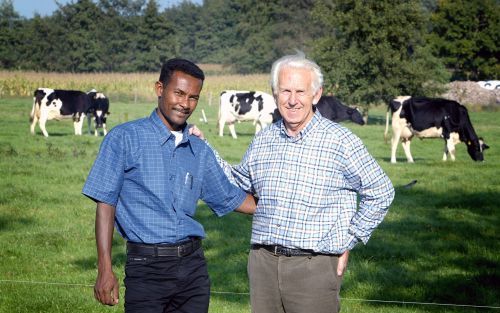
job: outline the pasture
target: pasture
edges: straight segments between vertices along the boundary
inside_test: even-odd
[[[377,107],[370,110],[369,124],[364,126],[346,123],[363,141],[390,177],[396,189],[396,197],[385,220],[373,235],[367,246],[359,246],[351,252],[350,261],[341,292],[342,312],[484,312],[500,310],[500,213],[499,209],[500,187],[500,137],[499,112],[470,112],[471,120],[477,131],[491,147],[485,154],[486,163],[474,163],[469,157],[463,144],[457,146],[457,162],[441,162],[443,144],[441,140],[414,141],[412,148],[415,164],[406,164],[401,146],[398,150],[398,164],[390,164],[390,146],[383,141],[385,107]],[[94,203],[81,195],[81,189],[103,138],[89,135],[84,125],[84,136],[74,136],[71,121],[49,121],[46,126],[51,137],[45,139],[36,126],[37,136],[30,136],[28,119],[32,104],[31,97],[16,97],[0,98],[0,312],[123,312],[123,286],[120,305],[112,308],[99,305],[93,298],[93,288],[96,272],[96,257],[94,237]],[[232,213],[222,218],[215,217],[204,203],[199,203],[197,217],[205,227],[209,238],[203,241],[212,282],[211,313],[250,313],[246,265],[252,217]],[[250,123],[236,124],[238,140],[232,140],[226,127],[223,139],[217,136],[216,122],[218,97],[214,96],[212,106],[204,96],[190,120],[203,130],[210,143],[232,164],[239,161],[253,136],[254,126]],[[127,101],[112,96],[108,129],[122,122],[148,115],[156,105],[153,101],[135,100],[127,96]],[[114,235],[114,268],[122,281],[125,252],[123,239]],[[263,76],[242,79],[252,81],[266,92],[267,78]],[[208,77],[204,92],[221,92]],[[200,122],[202,108],[205,112],[209,123]],[[411,188],[403,187],[414,179],[418,182]],[[237,88],[227,83],[224,88]]]

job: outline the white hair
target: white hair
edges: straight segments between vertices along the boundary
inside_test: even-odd
[[[271,73],[271,81],[270,81],[273,94],[276,94],[278,87],[279,72],[285,67],[304,68],[310,70],[313,74],[311,87],[314,93],[315,93],[322,87],[323,83],[323,75],[320,68],[313,60],[307,59],[304,53],[299,51],[294,55],[287,55],[282,57],[274,62],[272,66]]]

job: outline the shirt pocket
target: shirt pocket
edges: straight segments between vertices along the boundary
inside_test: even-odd
[[[176,173],[175,185],[173,189],[175,194],[173,195],[174,201],[174,206],[176,210],[184,212],[187,216],[194,216],[197,206],[197,202],[200,197],[201,185],[198,177],[191,172],[184,170],[186,169],[179,168]]]

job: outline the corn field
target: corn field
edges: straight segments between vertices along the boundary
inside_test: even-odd
[[[155,101],[154,84],[158,79],[160,73],[122,73],[55,73],[24,71],[0,71],[0,97],[32,97],[35,89],[42,87],[58,89],[89,91],[95,89],[106,94],[111,101],[136,102],[146,102]],[[217,70],[218,65],[200,65],[207,74],[202,93],[202,97],[209,105],[213,101],[217,101],[220,92],[227,89],[246,90],[258,90],[270,93],[269,74],[236,75],[228,74],[221,70]]]

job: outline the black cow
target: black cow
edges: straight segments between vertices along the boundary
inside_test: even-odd
[[[340,122],[344,121],[349,120],[360,125],[364,125],[365,123],[362,115],[356,108],[352,108],[343,104],[339,99],[333,96],[322,96],[316,105],[316,107],[320,112],[322,116],[335,122]],[[273,123],[282,117],[281,116],[278,109],[276,109],[273,114]]]
[[[365,125],[362,114],[361,114],[358,109],[349,107],[345,105],[337,98],[333,96],[322,96],[316,105],[321,114],[325,117],[333,121],[338,122],[349,120],[360,125]]]
[[[89,109],[86,113],[87,114],[89,131],[90,132],[91,117],[94,121],[94,135],[97,136],[99,135],[99,129],[103,129],[103,135],[106,135],[107,133],[106,123],[107,117],[110,114],[109,109],[109,99],[102,93],[95,90],[91,90],[88,94],[91,101],[91,105]]]
[[[392,125],[393,133],[391,143],[391,163],[396,163],[396,152],[399,141],[401,140],[408,162],[413,162],[410,147],[411,140],[413,136],[420,138],[443,138],[445,142],[443,161],[447,161],[447,155],[450,154],[451,160],[455,161],[455,145],[461,142],[466,143],[468,153],[474,161],[484,161],[483,151],[489,147],[476,134],[469,117],[467,109],[463,105],[451,100],[436,98],[416,97],[402,96],[391,101],[389,105],[386,124],[385,137],[388,131],[388,121],[389,109],[392,114]]]
[[[82,135],[82,126],[85,115],[91,106],[91,102],[89,96],[84,92],[72,90],[61,90],[45,88],[38,88],[34,93],[34,98],[32,110],[30,116],[31,125],[30,130],[34,135],[36,123],[39,122],[39,126],[44,136],[49,137],[45,127],[46,121],[54,119],[59,120],[65,118],[73,118],[75,135]]]

